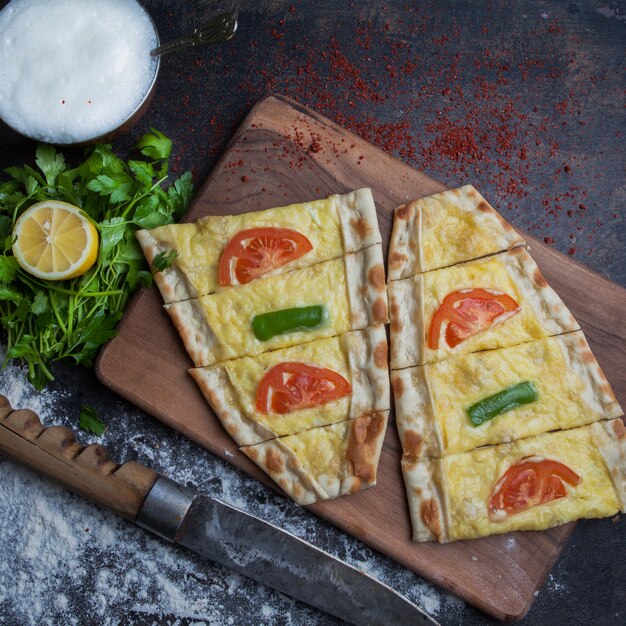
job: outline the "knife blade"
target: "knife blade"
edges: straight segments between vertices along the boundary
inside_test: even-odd
[[[73,491],[115,512],[167,540],[183,546],[206,558],[357,626],[392,625],[396,624],[437,625],[436,621],[391,588],[360,570],[326,553],[283,529],[218,500],[202,495],[154,472],[141,464],[131,461],[120,466],[111,461],[105,448],[96,444],[81,447],[71,430],[61,426],[45,428],[35,413],[29,410],[13,410],[8,400],[0,394],[0,452],[57,480]]]
[[[356,568],[330,555],[283,529],[221,501],[198,494],[165,477],[159,477],[147,497],[137,519],[139,525],[206,558],[346,621],[361,626],[388,626],[394,624],[432,625],[437,623],[415,605],[388,586]]]

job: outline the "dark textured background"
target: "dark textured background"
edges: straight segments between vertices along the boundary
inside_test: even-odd
[[[191,169],[197,186],[203,182],[236,127],[257,99],[270,91],[284,93],[315,109],[449,186],[472,182],[513,225],[542,239],[626,287],[624,204],[625,54],[626,2],[483,2],[456,1],[411,2],[251,1],[239,2],[240,24],[237,38],[227,44],[190,50],[163,58],[156,96],[141,123],[114,144],[123,155],[146,128],[153,126],[174,139],[173,173]],[[352,562],[372,561],[381,577],[419,603],[418,579],[249,479],[106,391],[89,371],[56,366],[54,421],[76,426],[79,403],[87,401],[107,416],[108,430],[101,439],[119,460],[137,458],[227,500],[233,484],[240,505],[290,527],[302,536]],[[94,614],[88,586],[105,561],[112,571],[125,572],[110,549],[94,546],[83,554],[86,582],[76,588],[51,579],[46,593],[63,586],[71,605],[61,614],[51,607],[40,620],[61,623],[71,615],[82,623],[186,623],[190,622],[330,624],[335,622],[278,594],[239,579],[235,591],[214,581],[230,580],[225,570],[190,559],[199,590],[210,599],[209,608],[164,616],[156,596],[150,610],[134,610],[140,589],[125,586],[118,599]],[[571,540],[523,624],[622,624],[626,622],[626,576],[622,563],[626,544],[624,519],[579,522]],[[158,2],[144,2],[164,41],[176,36],[224,5],[216,2]],[[0,124],[0,167],[32,161],[35,145]],[[490,624],[493,620],[444,597],[435,607],[441,624]],[[10,593],[19,591],[6,580],[0,580],[10,592],[0,596],[0,623],[27,623],[27,615]],[[132,552],[144,549],[134,530],[111,520]],[[60,490],[46,490],[46,497],[57,498],[59,506],[77,506],[77,500]],[[10,507],[0,507],[0,516],[16,534],[23,519],[9,522]],[[23,471],[24,489],[45,489],[30,473]],[[17,572],[32,566],[17,551],[11,553]],[[10,551],[12,537],[0,538],[0,553]],[[267,603],[276,610],[262,615],[257,608]],[[3,375],[0,384],[13,385],[16,377]],[[0,460],[0,476],[10,464]]]

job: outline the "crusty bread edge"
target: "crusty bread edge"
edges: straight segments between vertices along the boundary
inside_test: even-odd
[[[352,253],[357,252],[365,248],[383,242],[379,228],[375,204],[371,189],[367,188],[361,188],[346,194],[333,196],[329,198],[334,204],[337,210],[341,227],[344,249],[344,253]]]
[[[406,457],[402,461],[402,470],[405,482],[413,531],[413,541],[422,542],[435,540],[441,543],[449,542],[449,531],[448,504],[446,498],[446,487],[443,483],[444,479],[443,464],[442,459],[434,459],[427,461],[417,461]]]
[[[165,304],[173,303],[177,301],[190,299],[198,296],[197,291],[187,279],[186,275],[174,260],[171,266],[161,271],[153,271],[153,277]],[[173,249],[154,237],[152,231],[148,230],[140,230],[135,234],[151,269],[155,258],[160,253],[165,252],[169,252]],[[170,225],[170,227],[175,229],[176,225]]]
[[[207,368],[198,368],[190,369],[189,372],[225,429],[239,446],[252,445],[277,436],[275,432],[259,422],[250,419],[246,416],[235,388],[231,380],[226,366],[218,364]]]
[[[164,305],[164,309],[170,316],[181,337],[183,344],[196,367],[212,365],[217,361],[216,350],[219,345],[219,340],[208,321],[201,299],[190,299]]]
[[[422,272],[422,258],[421,231],[422,213],[419,206],[419,201],[413,201],[399,206],[394,209],[394,216],[388,256],[388,281],[394,281]]]
[[[423,205],[426,200],[440,200],[445,201],[451,198],[453,203],[466,213],[473,213],[478,227],[486,223],[496,224],[496,235],[499,227],[499,236],[494,240],[492,248],[488,254],[496,254],[525,244],[524,239],[485,199],[471,184],[448,190],[417,199],[397,207],[394,211],[394,219],[389,251],[388,268],[388,280],[391,281],[409,277],[417,273],[434,270],[472,260],[471,258],[460,258],[453,262],[432,267],[427,264],[424,258],[422,241]]]
[[[389,373],[387,360],[388,356],[387,338],[384,325],[376,325],[363,330],[350,332],[340,336],[340,340],[347,357],[351,379],[352,393],[349,418],[354,419],[368,413],[376,411],[385,411],[390,409]]]
[[[554,335],[580,329],[577,322],[556,292],[550,287],[541,273],[537,265],[525,248],[518,247],[501,255],[501,259],[509,275],[515,283],[517,288],[532,309],[548,335]]]
[[[347,292],[350,310],[350,316],[351,330],[359,329],[378,324],[383,324],[389,321],[384,267],[382,253],[382,244],[376,244],[353,254],[348,254],[344,258]]]
[[[308,505],[317,501],[326,500],[374,486],[376,482],[377,470],[387,424],[389,412],[380,412],[348,421],[346,448],[348,454],[351,445],[367,447],[365,460],[373,466],[375,472],[364,479],[355,468],[355,464],[347,457],[343,466],[342,475],[336,476],[325,475],[315,476],[305,468],[292,449],[282,441],[288,437],[272,439],[252,446],[244,446],[239,449],[244,453],[262,469],[299,505]],[[318,428],[322,430],[337,428],[341,423]],[[370,441],[367,436],[372,425],[376,428]]]
[[[618,418],[613,420],[597,422],[591,425],[592,433],[599,451],[604,461],[618,497],[621,512],[626,513],[626,428],[622,420]]]
[[[602,415],[602,419],[608,419],[622,416],[623,412],[615,397],[610,385],[592,352],[581,330],[557,336],[555,339],[561,346],[565,360],[570,371],[574,372],[583,381],[584,387],[582,397],[586,404],[594,413]]]
[[[424,280],[421,273],[409,278],[391,282],[388,287],[390,314],[391,369],[397,369],[422,364],[424,357],[424,323],[423,298]]]
[[[435,417],[432,394],[428,380],[429,365],[391,371],[391,383],[394,394],[397,427],[402,447],[404,457],[416,460],[431,457],[441,457],[445,452],[439,424]]]

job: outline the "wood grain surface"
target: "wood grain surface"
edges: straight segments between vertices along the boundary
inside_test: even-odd
[[[388,155],[309,109],[281,96],[268,96],[257,104],[243,122],[201,190],[183,221],[193,221],[207,214],[233,214],[270,208],[367,186],[373,189],[386,256],[395,205],[442,190],[444,186]],[[573,529],[572,524],[548,531],[519,533],[445,545],[412,543],[409,515],[400,468],[400,446],[392,416],[381,457],[376,488],[309,507],[312,511],[408,568],[438,584],[499,619],[512,620],[524,616]],[[119,334],[101,351],[95,371],[106,386],[235,466],[274,488],[272,481],[236,448],[186,371],[192,365],[164,309],[156,287],[136,294],[119,326]],[[626,305],[626,290],[530,237],[533,256],[550,284],[555,288],[580,323],[621,404],[626,404],[626,326],[622,318]],[[458,180],[458,185],[472,183],[480,190],[480,181]]]
[[[147,496],[158,476],[154,471],[133,461],[118,465],[111,460],[106,449],[98,444],[83,446],[78,443],[73,432],[64,426],[44,427],[36,413],[27,409],[13,410],[7,398],[0,394],[0,452],[37,471],[61,483],[71,490],[129,520],[134,522]]]

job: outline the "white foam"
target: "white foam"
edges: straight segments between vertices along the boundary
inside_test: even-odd
[[[153,81],[158,62],[149,56],[149,51],[157,45],[157,37],[151,21],[142,7],[134,0],[12,0],[0,13],[0,116],[13,128],[31,137],[55,143],[70,143],[94,138],[118,126],[138,107]]]

